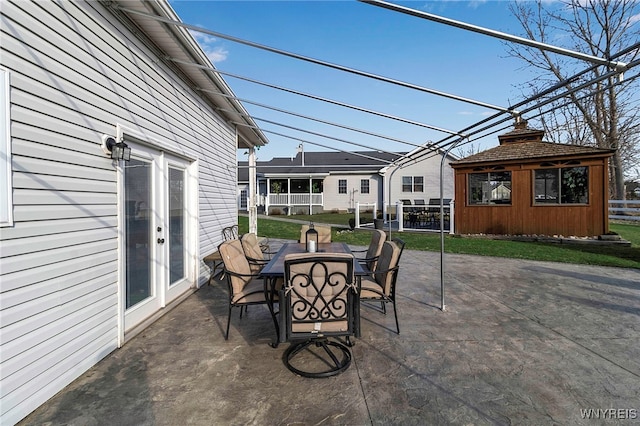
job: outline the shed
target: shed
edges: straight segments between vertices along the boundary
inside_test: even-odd
[[[455,229],[458,234],[546,235],[587,236],[601,235],[608,232],[608,160],[615,150],[547,142],[543,141],[544,131],[528,128],[526,121],[519,121],[513,131],[498,136],[499,146],[451,163],[455,176]]]

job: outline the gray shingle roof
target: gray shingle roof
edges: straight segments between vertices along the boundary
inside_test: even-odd
[[[265,162],[257,161],[257,174],[262,175],[310,174],[325,174],[342,172],[346,173],[353,172],[368,172],[375,173],[406,153],[395,153],[391,154],[375,151],[341,152],[329,151],[331,152],[304,152],[304,166],[302,166],[302,156],[300,152],[293,158],[283,157],[277,157]],[[238,162],[238,182],[248,182],[248,161]]]
[[[496,147],[456,161],[451,162],[451,166],[490,162],[510,162],[558,157],[585,156],[593,155],[598,156],[609,156],[616,150],[574,145],[562,144],[547,142],[517,142],[515,143],[506,143]]]

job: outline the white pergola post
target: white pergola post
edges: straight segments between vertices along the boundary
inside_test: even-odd
[[[257,235],[257,183],[256,160],[255,148],[250,146],[249,151],[248,165],[249,164],[249,201],[248,205],[249,217],[249,232]]]

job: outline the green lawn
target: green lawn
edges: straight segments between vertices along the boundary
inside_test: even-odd
[[[572,263],[635,268],[640,268],[640,224],[628,224],[612,223],[609,229],[632,243],[632,247],[563,244],[463,238],[445,235],[445,253],[455,253]],[[267,237],[298,240],[301,224],[258,218],[258,235]],[[440,235],[436,233],[393,232],[392,236],[401,238],[406,242],[406,249],[430,251],[440,251]],[[334,229],[332,238],[335,241],[364,246],[369,245],[370,233],[364,230],[346,231]],[[311,219],[317,223],[346,224],[353,215],[345,214],[324,214],[310,216],[294,216],[295,219],[306,220]],[[240,233],[248,232],[248,218],[242,216],[238,217]]]

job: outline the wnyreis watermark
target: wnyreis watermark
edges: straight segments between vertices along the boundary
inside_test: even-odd
[[[608,408],[606,409],[580,409],[580,414],[582,419],[588,419],[611,420],[615,419],[620,420],[633,420],[638,418],[638,409],[624,409]]]

